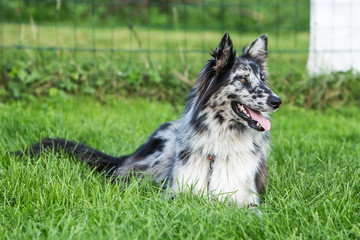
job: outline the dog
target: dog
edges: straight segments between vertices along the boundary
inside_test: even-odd
[[[126,180],[132,175],[141,176],[150,175],[153,179],[162,184],[176,194],[190,192],[197,195],[206,194],[216,200],[233,202],[240,206],[249,206],[260,205],[261,197],[264,192],[267,176],[267,158],[270,146],[270,140],[269,131],[271,127],[268,114],[277,110],[282,102],[280,98],[267,86],[267,74],[266,63],[268,54],[267,47],[268,35],[262,35],[255,39],[249,46],[242,49],[242,54],[237,57],[229,33],[225,33],[221,41],[199,74],[196,83],[188,97],[187,105],[180,119],[162,124],[135,152],[127,156],[113,157],[79,143],[74,142],[63,139],[44,139],[22,152],[22,155],[33,155],[38,154],[49,148],[73,154],[82,161],[102,172],[117,179]]]

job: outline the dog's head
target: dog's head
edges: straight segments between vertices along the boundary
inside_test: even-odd
[[[236,56],[230,36],[227,32],[223,37],[217,48],[213,52],[211,58],[200,74],[197,83],[197,87],[200,101],[205,102],[214,108],[214,111],[221,111],[223,118],[231,121],[235,121],[258,131],[270,130],[270,122],[261,113],[272,112],[278,109],[282,101],[276,94],[267,87],[266,82],[266,78],[267,42],[268,39],[266,35],[261,35],[251,43],[249,47],[244,47],[242,55]]]

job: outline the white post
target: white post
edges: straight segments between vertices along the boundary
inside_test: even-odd
[[[314,75],[315,74],[329,73],[333,71],[345,71],[349,70],[360,71],[360,0],[311,0],[310,11],[310,38],[309,55],[307,64],[307,68],[310,74]]]

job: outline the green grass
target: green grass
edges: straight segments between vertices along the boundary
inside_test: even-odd
[[[102,103],[88,98],[56,97],[45,100],[34,99],[29,102],[19,101],[0,105],[0,235],[2,239],[276,239],[360,239],[360,132],[358,126],[359,108],[345,107],[339,110],[315,111],[285,105],[273,115],[272,150],[269,160],[269,179],[261,216],[249,213],[243,209],[191,196],[180,196],[172,200],[165,198],[157,186],[149,180],[140,182],[135,179],[128,183],[112,184],[103,177],[93,172],[82,164],[63,156],[59,157],[53,154],[32,159],[17,159],[9,156],[8,151],[21,149],[42,137],[63,137],[80,141],[113,155],[127,154],[135,150],[160,123],[178,118],[181,113],[177,107],[165,102],[153,102],[137,99],[106,99]]]
[[[198,31],[171,29],[164,30],[139,27],[135,28],[140,43],[136,38],[133,31],[126,27],[113,28],[109,27],[77,27],[66,25],[52,25],[18,24],[0,23],[0,29],[5,33],[1,40],[2,45],[8,47],[21,46],[44,49],[51,48],[63,50],[65,56],[93,56],[92,49],[96,49],[99,62],[104,58],[110,60],[110,49],[121,50],[115,54],[124,62],[131,58],[133,62],[145,65],[154,62],[163,68],[167,65],[174,66],[180,70],[186,67],[191,74],[196,76],[200,69],[209,58],[208,52],[217,47],[224,33],[223,31],[214,31],[208,30]],[[290,70],[305,69],[309,39],[308,31],[280,31],[242,32],[234,30],[229,32],[236,50],[240,53],[243,46],[251,44],[254,39],[261,34],[267,33],[269,37],[269,50],[274,53],[270,55],[269,63],[271,68],[275,71],[287,72]],[[75,54],[72,50],[80,50]],[[59,51],[56,56],[61,58]],[[295,62],[296,66],[291,67]],[[132,52],[130,57],[128,52]]]

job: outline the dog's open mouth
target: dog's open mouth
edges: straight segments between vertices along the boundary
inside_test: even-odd
[[[261,113],[246,106],[238,102],[232,100],[231,104],[232,108],[236,114],[247,122],[249,126],[250,127],[258,131],[270,130],[271,126],[270,121],[267,119],[263,117]]]

